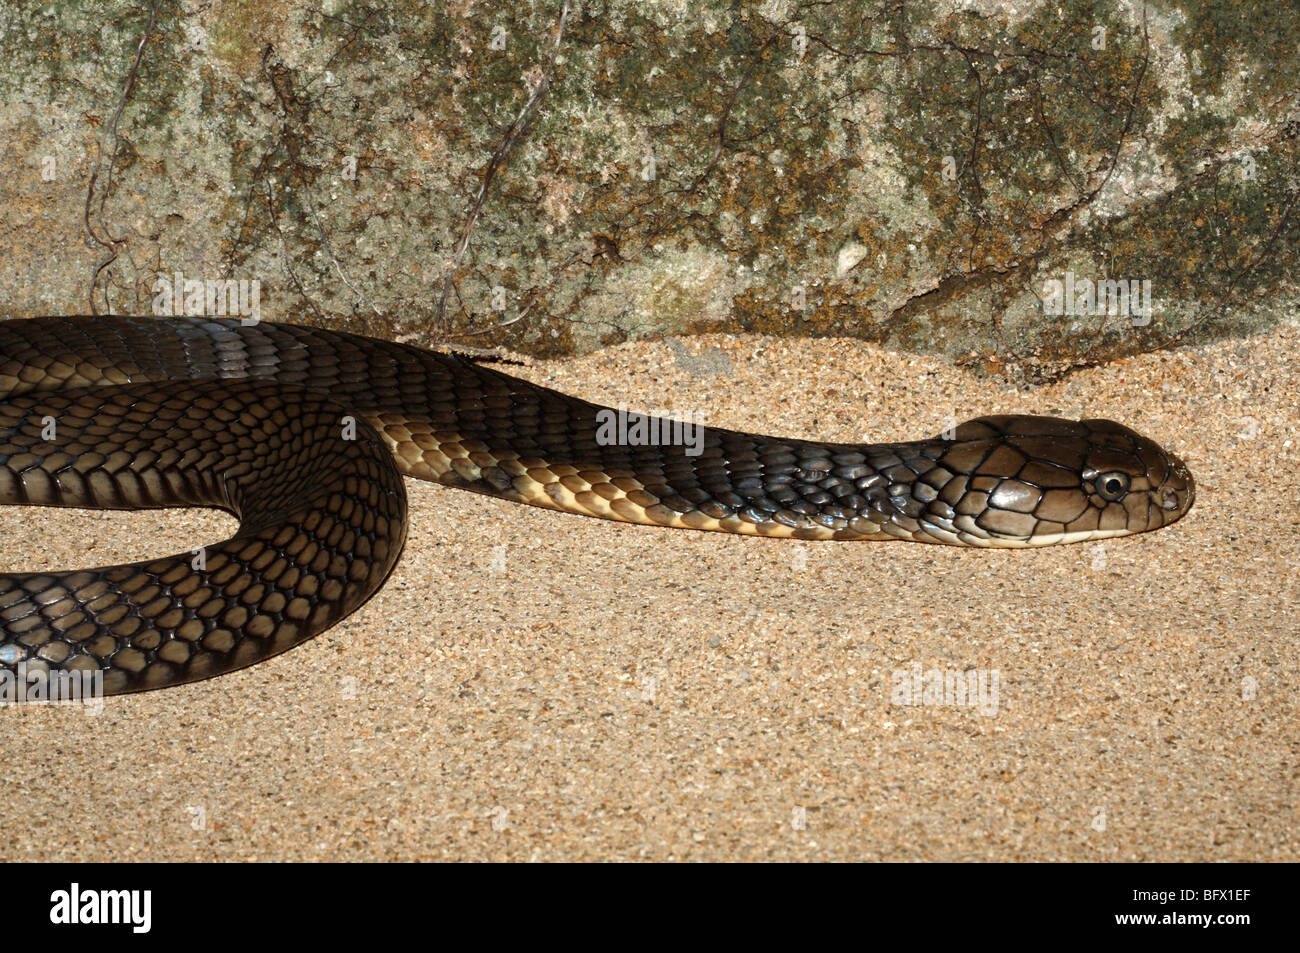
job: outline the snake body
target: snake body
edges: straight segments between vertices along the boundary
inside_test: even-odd
[[[908,540],[970,546],[1024,547],[1105,538],[1157,529],[1180,518],[1192,506],[1195,484],[1183,463],[1147,438],[1113,421],[1024,416],[983,416],[931,440],[867,445],[830,444],[705,428],[693,446],[608,439],[609,409],[530,383],[463,357],[345,333],[290,325],[204,318],[54,317],[0,322],[0,503],[105,508],[213,506],[236,514],[241,526],[232,539],[187,553],[128,565],[76,571],[0,574],[0,669],[102,673],[104,694],[164,687],[225,673],[279,653],[319,633],[355,610],[380,588],[400,556],[407,529],[403,476],[429,480],[513,501],[631,523],[804,539]]]

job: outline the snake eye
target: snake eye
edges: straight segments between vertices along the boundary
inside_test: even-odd
[[[1094,483],[1097,493],[1104,499],[1108,501],[1118,501],[1129,491],[1130,481],[1128,475],[1120,471],[1109,471],[1098,475],[1095,479]]]

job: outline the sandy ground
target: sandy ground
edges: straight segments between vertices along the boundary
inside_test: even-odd
[[[48,706],[0,707],[0,843],[4,859],[157,860],[345,859],[1298,860],[1297,604],[1300,549],[1300,332],[1287,328],[1264,337],[1134,359],[1032,391],[972,378],[939,360],[898,356],[857,342],[718,337],[627,347],[523,370],[524,376],[606,403],[696,411],[714,425],[836,440],[917,438],[983,412],[1031,412],[1114,417],[1145,431],[1187,459],[1199,483],[1197,507],[1175,527],[1138,537],[1035,551],[985,551],[891,543],[801,543],[622,525],[534,509],[411,482],[412,534],[396,574],[363,610],[310,643],[255,668],[192,686],[107,700],[101,714]],[[202,512],[118,514],[0,508],[0,569],[14,570],[110,563],[189,548],[218,538],[234,521]],[[897,686],[919,669],[984,673],[984,704],[901,704]]]

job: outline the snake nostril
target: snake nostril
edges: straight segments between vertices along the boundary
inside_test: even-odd
[[[1178,497],[1175,491],[1171,489],[1166,489],[1163,494],[1162,503],[1163,508],[1172,510],[1178,508]]]

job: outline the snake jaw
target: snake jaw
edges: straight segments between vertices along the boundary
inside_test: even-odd
[[[1167,525],[1181,518],[1190,510],[1195,501],[1195,482],[1186,464],[1176,455],[1166,453],[1167,467],[1165,476],[1154,494],[1159,508],[1166,511],[1161,525]]]

